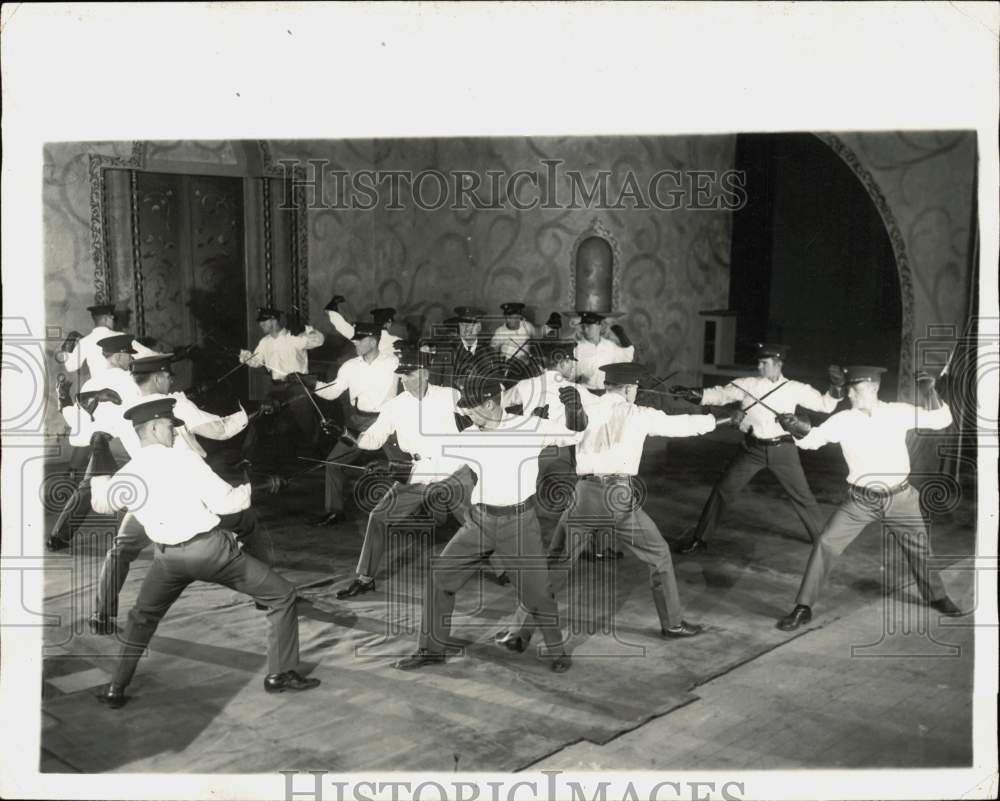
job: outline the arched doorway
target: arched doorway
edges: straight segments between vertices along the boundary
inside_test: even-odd
[[[867,189],[846,161],[828,143],[809,133],[739,135],[736,148],[736,168],[746,174],[748,204],[734,214],[729,307],[739,313],[737,361],[750,361],[753,343],[765,339],[781,340],[792,346],[791,374],[820,380],[829,363],[874,363],[890,368],[885,383],[886,398],[894,396],[900,376],[900,355],[904,342],[904,302],[898,258],[885,222]]]

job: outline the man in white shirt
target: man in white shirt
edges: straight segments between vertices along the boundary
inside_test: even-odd
[[[540,418],[504,414],[501,398],[502,388],[498,380],[469,377],[458,404],[474,423],[457,437],[454,447],[446,448],[445,454],[459,456],[478,474],[468,518],[437,558],[433,558],[424,593],[423,625],[417,652],[395,663],[397,669],[410,670],[444,662],[450,645],[451,618],[457,592],[492,558],[515,578],[519,604],[543,633],[553,672],[563,673],[572,665],[563,647],[564,640],[558,622],[558,608],[544,568],[544,553],[534,499],[539,454],[547,445],[571,445],[578,437],[574,430]],[[577,425],[582,413],[576,389],[568,386],[564,390],[568,424]]]
[[[630,550],[649,567],[650,584],[662,636],[669,638],[691,637],[701,632],[702,627],[685,621],[669,549],[657,525],[644,510],[642,486],[635,481],[647,436],[681,437],[705,434],[715,429],[717,424],[714,415],[668,415],[660,410],[634,405],[639,383],[649,376],[643,365],[632,362],[604,365],[606,394],[586,411],[586,428],[577,446],[576,469],[579,479],[573,501],[560,518],[549,552],[549,567],[558,566],[551,580],[556,591],[565,583],[571,565],[590,543],[591,531],[599,529]],[[531,638],[536,625],[520,611],[512,629],[497,634],[497,643],[513,651],[524,651]]]
[[[391,307],[375,308],[370,311],[374,324],[381,327],[378,344],[379,351],[388,355],[393,355],[397,344],[402,338],[393,334],[389,332],[397,313],[396,309]],[[335,295],[325,308],[330,322],[334,329],[346,339],[353,340],[355,331],[355,326],[344,318],[339,309],[339,305],[345,301],[344,297],[340,295]]]
[[[259,307],[257,321],[263,334],[254,351],[240,350],[239,362],[268,370],[272,383],[267,398],[262,404],[265,409],[272,407],[278,409],[272,414],[258,415],[248,429],[241,448],[244,460],[253,464],[261,426],[266,421],[271,423],[284,456],[290,454],[294,448],[294,433],[298,432],[302,443],[308,448],[314,447],[319,431],[319,420],[307,397],[309,391],[306,386],[310,383],[307,351],[322,346],[325,336],[309,325],[302,326],[302,330],[293,333],[281,324],[281,311],[272,307]]]
[[[857,366],[846,368],[847,395],[852,408],[835,414],[813,429],[808,421],[791,414],[781,414],[780,425],[795,437],[798,447],[813,450],[829,443],[840,443],[848,468],[848,495],[827,522],[813,546],[793,611],[779,621],[778,628],[790,632],[811,621],[813,605],[836,558],[873,522],[879,522],[884,533],[888,529],[904,553],[923,601],[940,613],[951,617],[964,614],[948,596],[938,569],[928,563],[932,553],[917,491],[909,484],[910,464],[905,435],[911,429],[942,430],[952,423],[951,409],[939,400],[932,377],[924,377],[921,389],[927,408],[904,403],[884,403],[877,398],[883,367]]]
[[[117,440],[125,434],[122,417],[124,406],[138,399],[140,393],[129,371],[134,353],[132,334],[114,334],[100,340],[98,344],[105,367],[83,384],[76,404],[62,409],[64,418],[71,426],[70,443],[81,447],[85,441],[89,450],[94,433],[102,432]],[[92,471],[89,463],[84,475],[63,506],[50,532],[45,546],[51,551],[60,551],[68,547],[74,535],[73,524],[82,521],[77,517],[80,512],[85,520],[90,503],[90,485],[89,476]],[[120,444],[116,448],[122,457],[126,458]]]
[[[182,392],[171,393],[173,378],[171,367],[172,355],[134,359],[131,368],[131,374],[140,394],[133,402],[123,406],[126,415],[133,405],[169,398],[174,401],[173,415],[185,424],[175,431],[174,448],[190,450],[202,460],[206,454],[194,435],[220,440],[230,438],[244,429],[248,418],[242,409],[234,415],[220,417],[200,409]],[[118,614],[118,597],[128,575],[132,563],[151,542],[135,515],[129,513],[122,519],[113,542],[106,554],[98,582],[96,608],[89,624],[91,632],[97,634],[110,634],[115,632],[114,621]],[[225,527],[236,532],[248,553],[265,562],[269,561],[264,545],[258,534],[258,519],[254,510],[247,509],[225,520]],[[132,424],[123,418],[123,422],[133,430],[121,433],[122,442],[131,457],[135,458],[141,452],[141,444]]]
[[[92,379],[109,367],[100,345],[101,340],[122,333],[115,330],[115,304],[98,304],[87,308],[93,317],[94,326],[91,332],[84,336],[75,331],[70,331],[61,348],[61,353],[57,358],[68,372],[78,372],[85,364]],[[144,356],[160,355],[133,339],[131,343],[134,353]]]
[[[528,343],[533,339],[541,338],[542,334],[536,326],[525,319],[524,312],[525,303],[509,302],[500,305],[505,318],[504,323],[496,328],[489,344],[506,360],[518,359],[525,363],[529,358]]]
[[[804,526],[811,542],[815,542],[823,526],[823,518],[804,474],[799,456],[792,439],[779,425],[777,414],[794,413],[798,406],[817,412],[831,413],[843,395],[835,383],[825,395],[805,383],[786,379],[782,372],[789,348],[783,344],[761,343],[757,345],[758,376],[738,378],[726,385],[701,389],[676,386],[670,390],[694,403],[716,406],[738,403],[745,415],[739,429],[746,434],[744,442],[713,489],[696,526],[684,534],[675,545],[675,552],[687,554],[706,549],[705,539],[713,533],[721,515],[759,471],[766,469],[772,473],[785,491]],[[834,381],[839,373],[831,369],[831,377]]]
[[[573,352],[573,344],[553,340],[544,342],[541,351],[546,368],[540,375],[519,381],[503,393],[502,402],[505,408],[520,405],[525,415],[533,415],[552,420],[558,424],[565,424],[565,412],[559,396],[560,388],[575,385],[578,374],[577,361]],[[565,510],[576,482],[574,447],[550,445],[540,453],[538,483],[536,490],[539,514],[556,517]],[[579,385],[579,396],[585,411],[598,401],[600,396]]]
[[[634,360],[634,347],[628,341],[623,329],[619,326],[615,326],[615,339],[606,328],[607,319],[604,315],[589,311],[579,313],[579,330],[582,338],[577,342],[575,351],[581,384],[593,391],[604,391],[604,374],[600,369],[603,365],[630,361]]]
[[[184,424],[172,415],[174,399],[160,399],[135,405],[125,414],[136,430],[142,446],[139,453],[118,474],[94,478],[93,507],[102,514],[125,509],[135,515],[156,547],[152,564],[143,581],[122,639],[123,645],[110,683],[97,698],[114,709],[127,703],[125,691],[148,644],[164,615],[189,584],[196,580],[213,582],[252,596],[259,603],[267,606],[269,623],[268,672],[263,683],[267,692],[311,689],[321,682],[299,676],[298,628],[295,587],[264,564],[241,550],[233,533],[222,527],[221,517],[250,508],[252,487],[247,483],[232,488],[191,451],[173,448],[175,428]],[[123,486],[131,487],[131,492],[120,491]]]
[[[399,364],[395,371],[400,376],[404,391],[383,404],[376,420],[357,439],[358,447],[368,451],[383,448],[391,435],[395,434],[400,449],[414,459],[408,483],[396,483],[370,513],[356,575],[348,587],[337,592],[338,599],[346,599],[376,590],[375,578],[381,566],[388,539],[394,529],[401,529],[414,513],[422,508],[436,525],[442,525],[449,514],[464,522],[476,476],[473,470],[459,458],[444,455],[445,445],[453,445],[458,434],[455,403],[458,392],[452,388],[434,385],[429,382],[429,366],[432,356],[413,347],[405,347],[398,351]]]
[[[374,423],[383,405],[398,394],[397,359],[395,355],[382,353],[377,346],[381,327],[373,323],[357,323],[352,339],[358,356],[341,364],[334,382],[316,389],[316,395],[326,400],[336,400],[346,391],[349,398],[350,408],[346,417],[346,431],[353,435],[339,439],[327,457],[329,461],[352,465],[364,455],[356,443],[356,437]],[[340,519],[343,509],[344,472],[340,466],[327,465],[325,469],[325,493],[324,513],[314,524],[320,526],[332,525]]]

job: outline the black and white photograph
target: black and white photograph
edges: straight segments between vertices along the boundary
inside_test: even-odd
[[[200,4],[4,6],[3,369],[3,797],[413,799],[979,798],[997,794],[997,56],[997,4],[418,4]],[[713,52],[711,29],[745,61],[696,69],[691,54]],[[35,72],[38,38],[66,50],[55,77]],[[900,35],[950,44],[922,62]],[[837,51],[871,66],[826,62]],[[699,83],[732,91],[711,98]]]

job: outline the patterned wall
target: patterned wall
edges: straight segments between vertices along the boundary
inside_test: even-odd
[[[506,204],[503,209],[425,210],[414,203],[403,183],[399,210],[391,210],[386,192],[372,211],[315,210],[310,212],[311,307],[320,309],[335,289],[349,298],[349,312],[358,318],[372,305],[396,305],[407,327],[420,332],[451,314],[452,306],[473,302],[498,314],[500,302],[523,299],[538,323],[552,310],[569,310],[572,250],[577,240],[598,219],[619,245],[619,301],[625,324],[637,347],[637,357],[659,372],[694,367],[698,362],[699,311],[727,305],[731,215],[727,211],[542,209],[519,211]],[[327,159],[336,170],[465,170],[484,176],[495,170],[511,176],[517,169],[545,174],[544,159],[562,159],[561,171],[577,170],[589,187],[599,169],[610,169],[609,198],[615,199],[628,172],[634,173],[643,188],[659,169],[727,170],[733,164],[733,136],[655,138],[382,140],[375,142],[272,142],[273,158]],[[325,201],[332,206],[336,197],[334,181],[324,179]],[[437,194],[436,183],[427,182],[425,196],[432,204]]]

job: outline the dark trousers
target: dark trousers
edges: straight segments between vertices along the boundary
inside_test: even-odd
[[[918,492],[910,486],[897,494],[880,498],[865,496],[851,491],[831,517],[812,549],[805,574],[796,600],[797,604],[812,606],[835,560],[870,523],[877,522],[894,537],[904,554],[921,596],[929,602],[945,598],[946,592],[939,570],[929,567],[928,560],[932,554],[928,535],[920,507]],[[895,577],[887,576],[889,582]]]
[[[751,439],[743,443],[722,477],[713,488],[692,536],[696,539],[704,539],[714,532],[718,520],[728,506],[758,472],[764,469],[770,470],[788,495],[796,512],[802,521],[812,542],[816,541],[823,528],[822,516],[803,472],[797,448],[794,442],[783,442],[773,445],[756,444]]]
[[[319,417],[308,395],[308,391],[292,376],[284,383],[273,382],[267,396],[267,400],[275,400],[284,405],[276,413],[256,416],[247,427],[241,447],[241,457],[253,462],[258,455],[262,438],[269,437],[275,441],[278,461],[291,459],[297,442],[307,451],[314,451],[319,433]]]
[[[473,505],[464,524],[432,563],[424,595],[423,624],[419,647],[435,652],[444,652],[449,644],[456,593],[475,575],[481,571],[484,564],[491,556],[514,580],[520,609],[542,630],[545,641],[550,648],[561,653],[563,637],[559,625],[557,604],[550,586],[537,516],[532,505],[519,513],[495,514],[478,505]]]
[[[344,503],[344,489],[345,477],[343,468],[327,464],[324,470],[324,508],[327,513],[339,513],[343,511]],[[344,464],[352,465],[362,461],[373,453],[338,440],[326,458]],[[357,436],[373,424],[378,415],[359,414],[351,411],[347,419],[347,428],[353,435]],[[390,439],[382,449],[390,461],[396,453],[401,456],[402,452],[393,443],[395,439]]]
[[[538,512],[541,517],[556,518],[569,506],[572,499],[577,477],[576,472],[575,447],[549,445],[541,451],[538,458],[538,476],[536,484],[536,497],[538,501]]]
[[[50,538],[66,543],[71,542],[74,534],[74,524],[82,524],[91,510],[91,494],[90,479],[94,470],[91,458],[91,447],[73,447],[69,465],[70,480],[75,480],[78,475],[82,477],[63,505],[50,532]]]
[[[298,668],[299,644],[295,587],[263,563],[242,551],[232,533],[217,528],[175,546],[155,546],[153,563],[142,584],[134,606],[129,613],[118,663],[113,674],[112,682],[123,687],[129,684],[141,657],[161,620],[186,587],[195,580],[219,584],[249,595],[268,608],[267,617],[270,629],[268,643],[268,673],[277,673]]]
[[[582,478],[577,485],[573,502],[562,515],[557,525],[549,551],[548,560],[553,590],[557,593],[565,584],[573,564],[590,542],[592,532],[599,530],[608,532],[613,539],[623,545],[648,566],[650,586],[661,629],[678,626],[682,621],[683,612],[669,548],[655,522],[636,502],[630,482],[624,479],[607,483]],[[529,640],[534,630],[532,621],[519,613],[514,632]]]
[[[472,490],[477,480],[475,473],[467,466],[463,465],[454,474],[428,484],[395,484],[374,508],[369,517],[357,570],[358,575],[374,578],[381,566],[388,539],[393,527],[404,523],[420,510],[425,510],[431,520],[439,525],[445,522],[448,515],[454,516],[461,524],[466,522]]]
[[[114,540],[105,557],[98,582],[96,614],[106,618],[115,618],[118,614],[118,601],[120,592],[126,580],[132,563],[151,542],[142,526],[133,514],[126,513],[120,524]],[[270,544],[261,529],[258,512],[251,508],[239,512],[220,516],[219,528],[234,532],[246,552],[266,564],[271,564]]]

